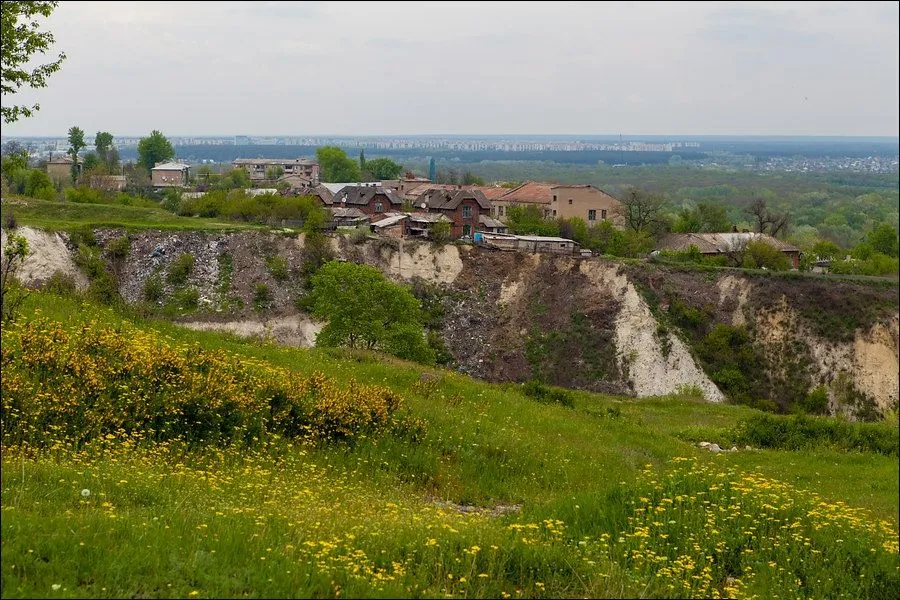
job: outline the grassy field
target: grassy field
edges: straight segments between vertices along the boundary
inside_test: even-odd
[[[77,227],[86,225],[94,227],[121,227],[134,230],[147,229],[180,230],[236,230],[259,227],[247,224],[195,217],[180,217],[158,206],[127,206],[119,204],[96,204],[65,202],[55,202],[22,197],[3,198],[2,209],[3,213],[12,212],[20,225],[40,228],[52,231],[68,230]]]
[[[820,447],[797,452],[759,448],[714,454],[696,447],[697,433],[727,432],[757,412],[746,407],[705,404],[689,396],[639,400],[573,392],[574,407],[537,403],[513,384],[489,385],[462,376],[371,354],[322,349],[296,350],[210,333],[188,331],[162,321],[143,321],[75,299],[34,293],[17,325],[3,328],[4,438],[2,465],[2,597],[338,597],[672,597],[895,597],[897,588],[898,457]],[[195,363],[216,371],[215,377],[188,377],[185,390],[201,391],[220,380],[235,381],[235,390],[256,399],[228,409],[226,391],[216,392],[222,415],[259,410],[258,400],[320,373],[337,388],[355,390],[361,384],[389,390],[403,401],[396,414],[422,425],[419,429],[357,428],[342,437],[292,435],[263,409],[270,425],[250,442],[229,444],[153,434],[135,424],[103,429],[99,422],[124,423],[122,415],[154,394],[128,399],[143,365],[164,360],[185,370]],[[44,421],[10,430],[13,384],[28,380],[80,390],[58,397],[30,394]],[[82,427],[83,437],[63,432],[55,409],[62,398],[93,420]],[[26,325],[38,317],[62,331],[51,345]],[[109,349],[119,347],[135,365],[126,370]],[[170,404],[183,410],[189,396],[180,391]],[[50,360],[71,346],[68,363]]]

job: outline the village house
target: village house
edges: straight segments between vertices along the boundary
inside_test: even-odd
[[[424,184],[431,183],[430,179],[416,176],[412,172],[407,172],[399,181],[396,189],[401,196],[404,197],[415,188]]]
[[[449,190],[436,189],[429,192],[420,197],[420,201],[426,205],[428,212],[434,212],[445,215],[451,222],[451,237],[456,238],[463,236],[470,236],[481,227],[480,220],[481,215],[490,216],[491,205],[481,192],[463,189]]]
[[[246,170],[251,180],[256,181],[270,179],[271,170],[280,168],[284,171],[278,176],[299,176],[317,183],[319,179],[319,164],[315,161],[303,158],[289,159],[277,159],[261,158],[247,159],[241,158],[234,160],[232,164],[233,168],[242,168]]]
[[[356,228],[370,221],[370,217],[357,208],[349,208],[335,207],[331,209],[331,228]]]
[[[289,189],[285,191],[285,195],[294,196],[312,196],[323,206],[328,207],[333,205],[333,193],[325,186],[320,184],[315,186],[311,185],[303,187]]]
[[[479,218],[480,225],[478,230],[493,233],[508,233],[508,228],[503,222],[486,215],[482,214]]]
[[[484,232],[479,232],[475,237],[476,244],[496,249],[532,253],[575,254],[579,252],[580,245],[575,241],[565,238],[544,236],[499,234]]]
[[[756,241],[763,242],[779,250],[787,256],[792,269],[799,269],[800,249],[767,234],[751,232],[726,232],[724,233],[674,233],[666,235],[657,245],[654,252],[665,251],[682,252],[689,251],[692,246],[697,248],[700,253],[708,256],[725,255],[745,249],[749,241]]]
[[[72,169],[74,162],[71,158],[65,155],[50,156],[50,160],[46,164],[46,171],[48,176],[55,184],[60,185],[72,182]]]
[[[370,224],[370,228],[372,232],[389,237],[398,238],[404,237],[405,233],[406,223],[410,217],[405,213],[386,213],[383,218]]]
[[[88,183],[89,187],[107,192],[122,191],[126,188],[126,179],[125,175],[91,175]]]
[[[591,185],[555,185],[551,187],[550,218],[556,218],[569,219],[575,217],[582,218],[590,227],[602,221],[611,221],[618,226],[624,226],[624,221],[621,210],[623,205],[618,200],[609,194]]]
[[[428,213],[416,212],[414,213],[409,213],[405,228],[405,235],[412,237],[430,238],[435,225],[439,223],[446,223],[451,225],[452,232],[452,223],[448,217],[439,213]]]
[[[185,187],[189,184],[190,168],[187,164],[173,162],[159,163],[151,170],[151,182],[153,186],[157,188],[174,187]]]
[[[606,221],[610,221],[620,227],[624,224],[621,215],[621,203],[611,195],[591,185],[570,185],[545,183],[529,181],[492,199],[492,216],[504,221],[511,206],[522,206],[533,205],[540,209],[542,217],[551,219],[558,218],[567,219],[575,217],[581,218],[590,226]]]
[[[276,180],[276,187],[289,191],[293,191],[302,188],[306,188],[314,185],[311,179],[297,175],[283,175]]]
[[[355,208],[370,216],[380,216],[385,213],[399,210],[403,205],[403,201],[396,191],[375,186],[355,185],[344,187],[334,195],[333,204],[344,208]]]

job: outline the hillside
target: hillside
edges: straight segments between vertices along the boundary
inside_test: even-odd
[[[790,411],[818,389],[827,396],[827,411],[871,420],[898,408],[898,292],[895,280],[874,280],[777,274],[730,269],[691,269],[654,263],[497,252],[470,246],[435,246],[415,241],[369,240],[358,244],[339,236],[330,240],[335,257],[376,265],[393,279],[410,283],[429,310],[429,327],[439,335],[451,367],[485,380],[521,382],[533,378],[565,387],[645,397],[697,388],[711,402],[730,400],[772,410]],[[158,283],[153,302],[189,327],[268,337],[297,346],[312,346],[319,327],[301,308],[303,292],[299,271],[304,251],[303,235],[244,231],[235,232],[130,230],[106,227],[93,229],[94,242],[119,280],[118,291],[128,302],[138,304],[146,300],[148,280]],[[56,270],[71,274],[83,289],[89,281],[75,264],[79,250],[71,235],[23,228],[34,252],[21,274],[27,282],[40,284]],[[182,284],[165,281],[169,269],[183,254],[191,257],[193,267]],[[128,252],[113,258],[105,248],[125,236]]]
[[[193,332],[158,319],[145,320],[82,300],[37,292],[28,298],[18,321],[3,328],[3,454],[3,596],[330,597],[668,597],[808,597],[835,596],[891,598],[897,588],[897,429],[887,424],[857,424],[829,442],[827,419],[778,417],[769,426],[756,409],[711,403],[686,395],[639,400],[578,391],[540,396],[519,385],[482,383],[459,374],[360,352],[290,348],[209,332]],[[374,411],[366,419],[340,408],[355,397]],[[780,443],[772,428],[792,431],[791,450],[766,446]],[[701,440],[739,449],[715,454],[697,446]],[[571,407],[546,400],[567,396]]]

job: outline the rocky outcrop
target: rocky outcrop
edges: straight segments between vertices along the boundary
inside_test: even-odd
[[[898,370],[897,286],[810,278],[753,277],[739,271],[697,271],[637,263],[622,264],[597,258],[523,254],[456,245],[436,246],[426,242],[379,239],[354,243],[344,236],[329,241],[336,258],[375,265],[391,278],[411,284],[443,310],[441,332],[456,369],[490,381],[522,381],[535,377],[566,387],[648,396],[663,395],[687,389],[699,390],[707,400],[717,402],[725,399],[696,346],[716,323],[743,330],[764,362],[766,380],[760,386],[780,402],[799,397],[818,385],[830,386],[833,404],[838,400],[833,382],[851,380],[855,396],[869,398],[883,411],[897,406]],[[131,303],[145,300],[148,278],[162,282],[162,304],[188,289],[196,290],[197,306],[178,319],[193,328],[224,330],[300,346],[312,345],[320,326],[297,308],[305,292],[300,275],[304,238],[259,232],[220,233],[147,231],[130,234],[130,254],[116,266],[122,296]],[[28,284],[38,285],[56,271],[70,273],[83,288],[88,282],[73,263],[74,250],[65,235],[21,228],[33,251],[18,275]],[[195,263],[184,285],[167,281],[168,270],[181,254],[192,254]],[[102,246],[125,231],[98,230],[95,235]],[[279,274],[271,265],[278,256],[288,272]]]

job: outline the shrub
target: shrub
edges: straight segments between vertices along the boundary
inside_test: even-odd
[[[142,295],[144,299],[150,302],[160,302],[164,296],[164,284],[162,279],[158,273],[154,273],[146,279],[142,287]]]
[[[809,392],[810,393],[796,404],[805,412],[812,414],[826,414],[828,411],[828,406],[829,402],[828,391],[825,386],[820,385]]]
[[[523,384],[522,391],[524,395],[545,404],[557,403],[570,408],[574,407],[574,398],[571,392],[560,389],[552,388],[543,384],[539,380],[533,379]]]
[[[114,260],[122,260],[126,258],[130,250],[131,244],[130,238],[126,235],[111,240],[106,246],[106,250],[110,258]]]
[[[288,265],[286,261],[282,256],[275,255],[266,259],[266,264],[269,271],[273,278],[277,281],[286,281],[289,277]]]
[[[61,296],[66,296],[74,294],[76,290],[76,283],[74,277],[59,270],[57,270],[50,276],[44,284],[43,290]]]
[[[358,245],[364,243],[368,239],[369,233],[368,227],[364,226],[361,226],[356,228],[350,233],[349,237],[351,242]]]
[[[116,277],[106,269],[104,264],[104,270],[98,275],[92,278],[88,287],[87,294],[89,298],[99,303],[109,305],[118,304],[121,300],[118,289],[118,281]]]
[[[788,270],[791,265],[786,255],[777,248],[768,244],[763,241],[754,241],[749,242],[743,257],[743,266],[746,268],[765,268],[778,271]]]
[[[15,230],[18,226],[17,221],[12,211],[6,211],[4,218],[4,227],[9,231]]]
[[[77,446],[110,433],[159,441],[179,438],[190,443],[233,443],[252,445],[264,442],[269,434],[322,442],[353,440],[357,435],[391,431],[404,422],[396,416],[403,400],[387,388],[350,382],[338,384],[319,373],[304,377],[288,369],[248,363],[221,350],[211,351],[168,343],[156,335],[124,325],[118,330],[91,323],[69,332],[60,323],[41,318],[2,330],[3,394],[0,403],[0,426],[4,446],[26,443],[35,447],[48,447],[60,442]],[[91,385],[71,385],[74,372]]]
[[[199,300],[199,292],[196,288],[188,287],[179,290],[173,294],[173,301],[178,308],[185,311],[195,310],[198,306]]]
[[[272,294],[268,285],[261,283],[255,285],[254,298],[254,305],[259,310],[265,308],[272,301]]]
[[[894,456],[898,456],[898,430],[896,426],[886,423],[855,423],[828,417],[815,417],[803,415],[784,416],[780,415],[756,415],[738,425],[733,431],[732,436],[738,443],[764,448],[772,448],[792,450],[807,450],[821,445],[841,450],[850,450],[876,453]]]
[[[195,265],[195,259],[193,254],[187,253],[177,256],[170,266],[167,277],[167,281],[173,285],[182,285],[186,283]]]

